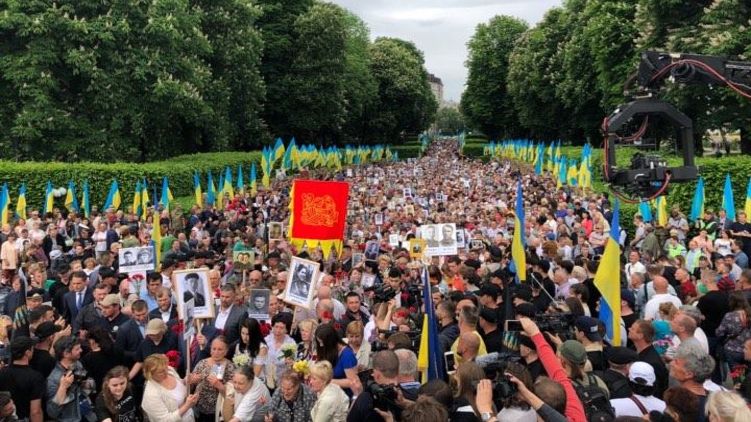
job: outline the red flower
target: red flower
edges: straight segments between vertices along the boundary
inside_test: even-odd
[[[181,319],[175,324],[173,325],[171,329],[174,334],[178,335],[178,336],[184,332],[184,323]]]
[[[169,366],[173,368],[177,368],[179,365],[180,360],[181,356],[179,352],[175,350],[171,350],[166,353],[166,357],[168,358],[168,362]]]
[[[263,337],[265,337],[271,332],[271,328],[270,324],[266,322],[262,322],[261,324],[260,322],[260,329]]]

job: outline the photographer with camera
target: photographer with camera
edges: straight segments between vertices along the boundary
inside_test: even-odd
[[[58,421],[65,422],[95,421],[96,417],[93,406],[88,397],[89,393],[92,388],[93,381],[88,378],[85,370],[80,362],[82,348],[78,340],[70,336],[58,341],[54,346],[57,364],[47,380],[47,389],[46,393],[47,401],[46,407],[47,415]]]
[[[354,402],[347,418],[347,422],[380,421],[385,420],[376,409],[393,414],[394,420],[400,420],[402,409],[397,402],[401,401],[401,397],[406,395],[399,385],[399,359],[395,352],[390,350],[384,350],[375,354],[372,360],[372,380],[368,380],[361,393]]]
[[[563,367],[561,362],[545,339],[534,321],[525,317],[519,319],[525,334],[533,340],[538,355],[546,371],[552,380],[560,384],[564,388],[566,397],[566,405],[564,414],[567,420],[574,422],[585,422],[586,418],[583,405],[576,392],[572,383]],[[530,403],[535,408],[534,404]]]

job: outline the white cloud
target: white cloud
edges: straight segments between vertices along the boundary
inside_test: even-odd
[[[464,88],[467,73],[464,63],[467,57],[466,44],[474,32],[477,24],[486,22],[495,15],[504,14],[520,18],[532,25],[542,19],[545,12],[552,7],[561,5],[562,0],[441,0],[329,0],[350,10],[361,17],[370,28],[373,38],[380,36],[388,36],[402,38],[414,42],[425,54],[426,66],[430,72],[442,79],[444,84],[444,95],[446,99],[458,101]]]

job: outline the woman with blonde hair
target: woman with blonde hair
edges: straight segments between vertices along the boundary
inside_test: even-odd
[[[10,316],[4,315],[0,315],[0,361],[5,362],[10,362],[10,338],[9,327],[13,328],[13,321]]]
[[[116,366],[108,371],[103,380],[100,392],[95,403],[95,412],[97,416],[97,420],[103,422],[115,422],[122,421],[141,422],[143,418],[135,399],[131,391],[128,380],[129,370],[123,366]]]
[[[705,414],[710,422],[751,422],[751,411],[743,398],[735,392],[727,391],[718,391],[709,396],[705,409]]]
[[[314,334],[319,323],[314,319],[309,319],[302,321],[298,324],[298,328],[300,331],[301,340],[298,345],[297,354],[297,360],[306,360],[312,363],[316,358],[316,354],[314,338]]]
[[[141,407],[151,421],[168,422],[194,422],[193,406],[198,402],[198,394],[188,394],[189,390],[175,370],[168,365],[168,358],[163,354],[154,354],[145,359],[143,365],[143,373],[147,381],[144,389],[144,393]]]
[[[315,363],[310,370],[310,382],[311,390],[317,394],[318,398],[311,411],[312,422],[342,422],[347,420],[349,404],[349,399],[346,393],[337,385],[331,382],[333,375],[333,369],[330,362],[324,360]]]
[[[360,369],[366,369],[370,367],[370,362],[371,346],[369,342],[363,341],[364,337],[364,326],[362,322],[363,321],[355,320],[349,323],[346,328],[346,335],[348,344],[355,354]]]

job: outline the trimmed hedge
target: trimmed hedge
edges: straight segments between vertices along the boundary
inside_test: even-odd
[[[200,172],[203,190],[206,190],[207,172],[211,171],[214,176],[214,183],[218,184],[220,173],[228,166],[232,169],[234,178],[239,165],[243,165],[243,175],[248,180],[251,162],[256,162],[259,169],[258,176],[260,180],[260,152],[220,152],[177,156],[168,160],[141,164],[118,162],[110,164],[100,163],[16,162],[0,161],[0,181],[8,184],[11,197],[11,209],[15,210],[15,206],[20,185],[25,182],[27,186],[26,200],[29,208],[41,208],[48,179],[52,183],[54,188],[67,187],[69,179],[76,183],[76,195],[80,205],[83,182],[87,180],[90,187],[90,198],[92,206],[103,207],[113,179],[117,179],[123,204],[131,204],[136,181],[146,179],[149,184],[149,193],[152,197],[155,183],[161,192],[162,177],[168,176],[171,191],[175,197],[191,195],[193,191],[193,173]],[[55,206],[63,207],[64,197],[55,198]]]
[[[399,159],[415,158],[420,157],[421,153],[421,144],[417,143],[418,144],[409,144],[405,145],[391,146],[390,148],[392,152],[398,152]]]
[[[466,157],[475,158],[481,158],[484,153],[484,149],[487,144],[485,143],[465,143],[464,148],[463,146],[462,152]]]

